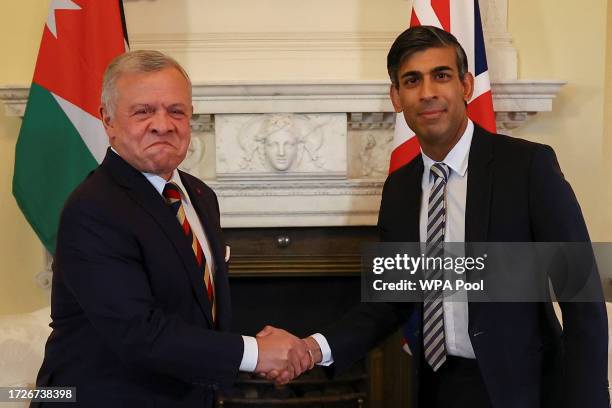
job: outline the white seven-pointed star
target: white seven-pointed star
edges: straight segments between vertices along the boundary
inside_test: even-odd
[[[52,0],[50,5],[49,12],[47,18],[46,24],[52,34],[57,38],[57,31],[55,14],[56,10],[80,10],[81,7],[70,0]]]

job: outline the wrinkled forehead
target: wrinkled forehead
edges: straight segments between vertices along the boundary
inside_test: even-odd
[[[119,99],[129,103],[151,103],[155,101],[167,103],[174,103],[191,104],[191,87],[187,79],[176,68],[167,68],[159,71],[147,72],[123,72],[117,79],[116,88]]]

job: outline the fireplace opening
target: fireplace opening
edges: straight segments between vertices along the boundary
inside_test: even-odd
[[[226,240],[231,247],[230,276],[233,311],[232,331],[253,336],[267,324],[282,328],[300,337],[311,335],[336,320],[360,301],[360,251],[362,243],[377,240],[376,230],[372,227],[319,227],[315,228],[257,228],[225,230]],[[264,407],[366,407],[375,408],[409,406],[409,359],[400,352],[400,339],[396,334],[349,370],[330,379],[319,366],[285,386],[277,387],[268,381],[246,373],[241,373],[232,390],[219,397],[218,406],[229,408]]]
[[[359,302],[360,290],[359,277],[350,276],[344,277],[305,276],[295,277],[268,277],[262,278],[231,278],[233,309],[234,307],[233,331],[253,336],[267,324],[282,328],[300,337],[304,337],[319,331],[326,325],[341,317],[350,307]],[[336,378],[330,380],[319,366],[304,374],[286,386],[276,387],[268,381],[251,375],[242,373],[230,394],[224,396],[220,405],[227,407],[281,407],[290,406],[313,407],[363,407],[367,394],[367,382],[368,378],[365,361],[361,361],[349,370]]]

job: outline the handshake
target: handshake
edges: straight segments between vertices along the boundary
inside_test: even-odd
[[[319,344],[311,337],[301,339],[284,330],[270,326],[265,326],[256,336],[258,347],[258,360],[255,372],[260,376],[274,382],[279,385],[286,384],[306,371],[312,369],[316,363],[321,362],[322,356]]]

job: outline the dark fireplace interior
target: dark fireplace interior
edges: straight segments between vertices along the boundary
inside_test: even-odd
[[[234,313],[233,323],[235,330],[241,330],[248,335],[255,335],[266,323],[278,327],[283,328],[301,337],[314,333],[324,326],[333,322],[338,319],[355,304],[359,302],[360,294],[360,282],[358,277],[276,277],[254,278],[232,278],[231,282]]]
[[[300,337],[312,334],[341,317],[345,312],[360,301],[360,248],[364,242],[377,240],[374,227],[318,227],[314,228],[262,228],[225,230],[226,239],[231,247],[230,282],[232,291],[233,315],[233,331],[253,336],[267,324],[282,328]],[[260,407],[409,407],[409,358],[400,351],[400,337],[396,335],[386,341],[351,369],[331,379],[327,377],[321,368],[316,368],[283,387],[277,387],[268,381],[249,374],[241,374],[232,391],[220,396],[218,406],[227,408]]]

